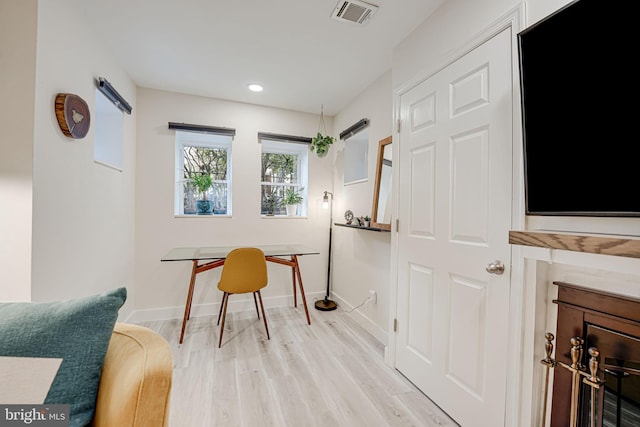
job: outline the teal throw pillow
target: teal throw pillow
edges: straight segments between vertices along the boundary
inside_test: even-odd
[[[126,288],[120,288],[107,293],[63,301],[45,302],[0,303],[0,356],[63,358],[63,360],[46,398],[44,404],[70,404],[70,426],[85,426],[90,424],[93,419],[100,377],[104,360],[119,310],[126,300]]]

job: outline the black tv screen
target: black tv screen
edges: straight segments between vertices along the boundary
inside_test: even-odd
[[[640,72],[634,64],[638,56],[638,37],[634,29],[636,17],[618,3],[594,0],[576,0],[518,34],[519,65],[523,128],[526,214],[531,215],[599,216],[640,216],[640,140],[638,136],[639,110],[637,103]]]

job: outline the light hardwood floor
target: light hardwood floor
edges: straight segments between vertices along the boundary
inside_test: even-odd
[[[177,345],[182,319],[139,323],[158,332],[167,339],[173,348],[174,364],[170,419],[170,427],[206,426],[240,427],[258,426],[297,427],[330,426],[360,427],[395,426],[458,426],[451,419],[397,371],[387,366],[383,360],[383,346],[352,319],[353,315],[340,309],[330,312],[317,311],[310,305],[311,325],[307,325],[303,309],[290,307],[267,309],[267,317],[271,339],[267,341],[264,325],[254,312],[228,313],[223,338],[222,348],[218,349],[217,315],[193,318],[189,321],[183,345]]]

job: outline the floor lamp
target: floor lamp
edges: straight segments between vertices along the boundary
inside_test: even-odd
[[[329,208],[330,212],[329,235],[328,263],[327,286],[325,298],[323,300],[319,300],[315,302],[315,308],[322,311],[331,311],[337,309],[337,304],[333,301],[329,299],[330,293],[331,269],[331,265],[332,253],[331,249],[332,239],[332,228],[333,224],[332,213],[332,209],[333,193],[324,190],[323,203],[323,208]],[[331,199],[328,197],[331,196]]]

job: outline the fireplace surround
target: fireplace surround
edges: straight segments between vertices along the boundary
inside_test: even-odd
[[[628,297],[585,288],[573,284],[557,281],[553,284],[558,287],[558,298],[553,301],[558,307],[555,343],[553,334],[547,333],[545,339],[547,357],[541,361],[546,370],[554,370],[553,383],[545,392],[552,392],[550,422],[551,427],[584,426],[623,427],[640,426],[640,300]],[[550,356],[555,344],[555,359]],[[544,412],[550,409],[545,406]]]

